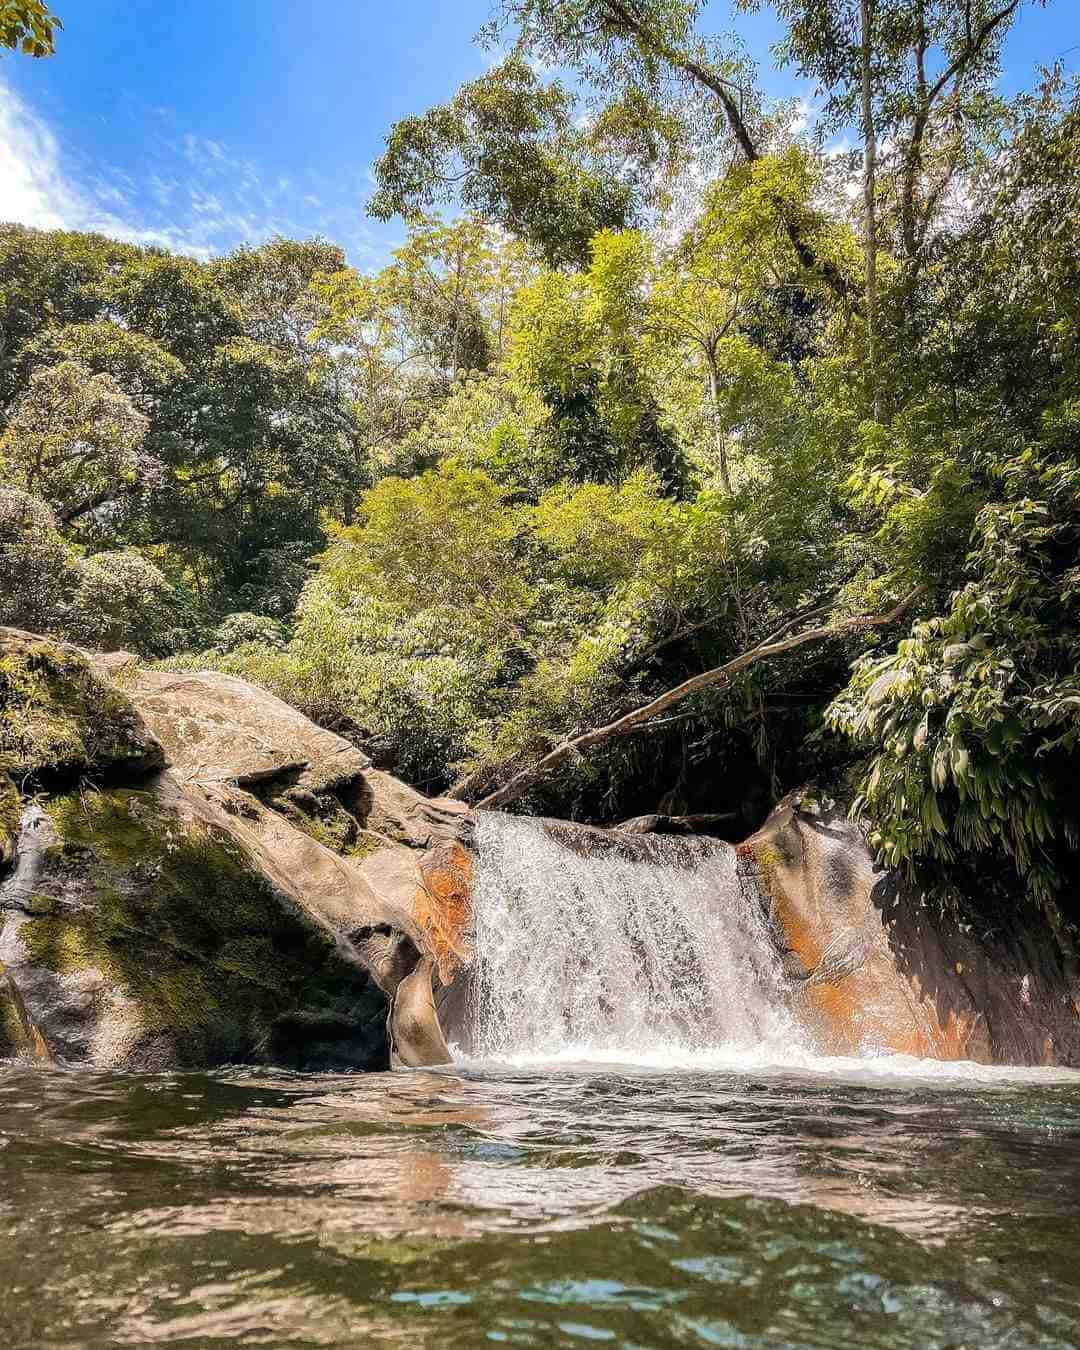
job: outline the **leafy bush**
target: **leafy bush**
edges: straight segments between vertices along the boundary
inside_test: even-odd
[[[280,622],[268,616],[249,612],[238,612],[227,615],[218,626],[215,632],[212,648],[223,653],[229,653],[246,644],[257,644],[273,649],[284,646],[286,639],[286,630]]]
[[[956,593],[946,614],[919,625],[894,653],[864,659],[830,710],[830,722],[872,753],[853,808],[873,821],[872,841],[887,864],[901,867],[919,883],[957,894],[971,875],[995,874],[994,889],[1003,900],[1022,894],[1049,906],[1065,887],[1071,866],[1068,855],[1080,845],[1080,803],[1074,757],[1080,735],[1080,468],[1073,460],[1049,465],[1029,451],[1007,464],[1002,473],[1005,501],[984,506],[978,515],[968,564],[972,579]]]

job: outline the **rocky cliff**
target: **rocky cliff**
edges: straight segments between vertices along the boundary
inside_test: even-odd
[[[806,809],[797,796],[780,804],[757,833],[738,848],[741,865],[755,881],[789,961],[795,1009],[823,1054],[845,1054],[883,1050],[947,1060],[967,1059],[985,1063],[1080,1066],[1080,955],[1075,938],[1021,903],[992,922],[945,914],[924,897],[907,890],[896,876],[874,867],[859,826],[837,809]]]
[[[0,1055],[133,1070],[260,1061],[298,1067],[380,1068],[443,1063],[450,1057],[435,1006],[459,1021],[469,959],[472,814],[456,801],[426,798],[371,765],[364,753],[255,686],[215,673],[177,674],[143,670],[121,653],[99,658],[13,629],[0,629]],[[1072,939],[1020,910],[982,932],[939,914],[874,867],[859,827],[834,809],[823,812],[794,798],[780,804],[758,832],[735,850],[741,875],[758,896],[784,961],[793,1009],[822,1054],[894,1051],[946,1059],[1080,1066],[1080,959]],[[649,832],[667,827],[652,816],[613,832],[550,821],[548,828],[585,849],[649,850]]]
[[[371,766],[365,755],[258,688],[217,674],[175,675],[142,670],[120,655],[95,662],[75,649],[7,628],[0,635],[0,1052],[109,1067],[146,1068],[262,1060],[297,1066],[389,1067],[392,1050],[406,1064],[439,1062],[449,1058],[431,1004],[431,977],[454,963],[439,920],[468,892],[470,813],[459,803],[428,800]]]

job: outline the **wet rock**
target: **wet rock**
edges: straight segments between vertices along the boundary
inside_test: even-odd
[[[187,794],[166,772],[140,787],[110,787],[58,795],[25,810],[15,867],[0,887],[5,922],[0,937],[0,960],[31,1024],[53,1057],[63,1062],[146,1069],[264,1060],[296,1066],[385,1067],[387,998],[359,956],[341,940],[303,893],[265,857],[238,841],[225,816]],[[301,1035],[293,1023],[302,1012],[350,1029],[329,1045],[316,1024]]]
[[[1034,914],[1020,910],[990,928],[944,913],[923,897],[906,890],[897,876],[875,867],[860,826],[836,807],[807,809],[796,794],[780,804],[757,833],[739,847],[741,862],[752,870],[790,964],[796,990],[794,1008],[824,1054],[849,1054],[868,1051],[891,1051],[946,1060],[966,1059],[989,1063],[1080,1065],[1080,965],[1075,945]]]
[[[683,815],[670,815],[654,813],[636,817],[622,822],[613,828],[620,832],[635,834],[657,833],[670,834],[698,834],[727,836],[728,832],[739,818],[735,812]]]

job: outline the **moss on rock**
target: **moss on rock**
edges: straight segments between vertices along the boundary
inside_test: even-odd
[[[10,864],[14,857],[19,828],[21,812],[21,800],[15,785],[0,772],[0,873]]]
[[[13,993],[4,976],[0,973],[0,1059],[12,1058],[22,1053],[24,1048],[23,1028]]]
[[[54,798],[47,808],[61,840],[38,887],[42,903],[18,930],[30,963],[62,975],[93,969],[135,1003],[145,1034],[169,1036],[179,1062],[202,1063],[239,1058],[263,1058],[285,1063],[368,1062],[378,1048],[386,1000],[363,969],[343,952],[335,939],[274,888],[227,832],[169,806],[153,791],[116,789]],[[63,901],[46,913],[48,897]]]
[[[16,1057],[46,1062],[52,1058],[43,1037],[30,1020],[18,990],[9,977],[5,965],[0,961],[0,1059]]]
[[[298,785],[294,777],[287,776],[258,786],[256,790],[261,801],[283,816],[295,827],[317,842],[344,857],[361,860],[387,845],[387,840],[375,832],[365,828],[334,791],[312,791]]]
[[[86,658],[72,648],[9,629],[0,629],[0,771],[18,782],[27,777],[80,775],[97,771],[103,773],[123,765],[132,772],[147,772],[164,766],[164,753],[127,697],[97,676]]]

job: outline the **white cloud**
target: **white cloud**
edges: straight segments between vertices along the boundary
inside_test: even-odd
[[[4,84],[0,82],[0,210],[6,218],[42,228],[59,228],[70,224],[83,212],[83,204],[64,179],[59,169],[59,149],[55,138],[46,126],[32,115],[19,98]]]
[[[130,242],[164,247],[206,258],[214,251],[206,244],[187,237],[182,230],[131,223],[110,208],[130,206],[129,191],[98,177],[88,188],[79,187],[65,171],[59,142],[51,130],[7,84],[0,80],[0,218],[44,229],[72,229],[103,233]],[[131,183],[126,174],[118,177]]]
[[[222,203],[216,195],[203,193],[199,188],[192,188],[189,193],[192,207],[198,215],[220,218],[223,212]]]
[[[176,190],[179,185],[176,180],[165,180],[155,173],[149,180],[150,190],[157,202],[161,205],[167,205],[171,200]]]
[[[349,241],[349,251],[361,265],[385,262],[392,244],[384,241],[363,221],[361,187],[325,193],[316,175],[302,186],[287,174],[260,177],[256,164],[234,156],[223,142],[189,133],[178,138],[156,137],[147,156],[155,167],[139,179],[104,163],[87,168],[68,152],[57,132],[13,89],[0,78],[0,219],[45,229],[61,228],[94,232],[137,244],[154,245],[202,259],[227,253],[240,244],[256,245],[278,233],[299,239],[316,233]]]

